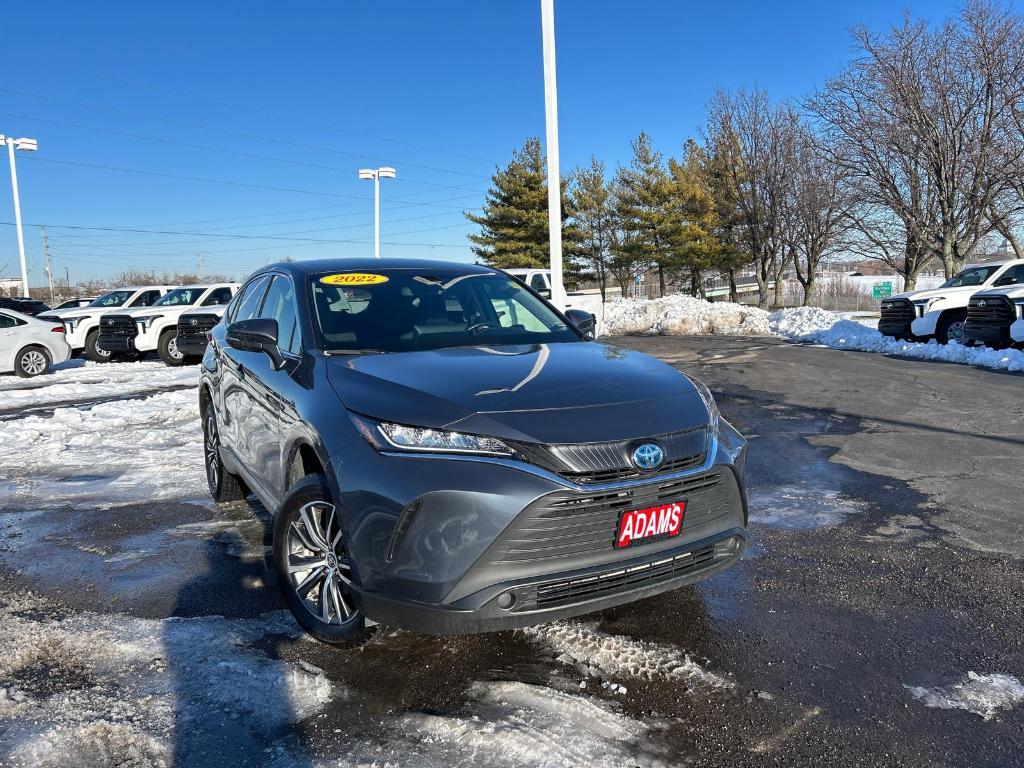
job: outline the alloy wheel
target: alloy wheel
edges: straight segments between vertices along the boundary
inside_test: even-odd
[[[204,438],[205,446],[205,460],[207,477],[211,488],[216,488],[218,484],[220,471],[219,454],[219,436],[217,430],[216,419],[211,406],[206,418],[206,426]]]
[[[325,624],[343,625],[360,615],[351,602],[351,566],[348,561],[342,529],[334,505],[324,501],[313,501],[302,506],[288,527],[287,542],[287,568],[290,585],[310,613]]]
[[[964,344],[966,340],[965,329],[965,321],[956,321],[950,325],[947,334],[948,340],[956,342],[960,344]]]
[[[167,352],[173,359],[178,360],[182,359],[184,356],[179,350],[176,340],[176,336],[175,336],[169,340],[167,347]]]
[[[22,356],[21,363],[21,367],[24,372],[30,376],[40,375],[46,370],[47,362],[45,355],[41,352],[37,350],[30,350]]]

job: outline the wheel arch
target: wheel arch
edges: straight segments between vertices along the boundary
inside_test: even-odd
[[[298,438],[288,447],[285,476],[286,490],[305,477],[312,475],[319,474],[328,479],[328,470],[329,462],[325,461],[313,443],[305,438]]]

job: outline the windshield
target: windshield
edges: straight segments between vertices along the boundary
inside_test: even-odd
[[[118,307],[123,305],[135,292],[130,290],[116,290],[107,293],[92,301],[88,306],[93,307]]]
[[[939,287],[943,288],[977,286],[983,285],[988,279],[998,268],[997,266],[986,266],[984,267],[974,267],[965,269],[944,283]]]
[[[204,288],[177,288],[167,293],[153,304],[153,306],[177,306],[190,305],[194,304],[206,289]]]
[[[503,275],[489,273],[475,274],[441,271],[419,274],[412,270],[381,270],[374,274],[352,273],[320,275],[310,279],[314,311],[326,351],[345,352],[373,351],[393,352],[469,346],[512,344],[532,344],[581,341],[580,336],[570,328],[543,302],[517,282]]]

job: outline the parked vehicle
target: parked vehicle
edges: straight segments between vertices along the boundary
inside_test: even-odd
[[[229,301],[239,286],[235,282],[181,286],[172,290],[149,306],[131,308],[104,313],[101,317],[97,345],[102,351],[132,355],[156,351],[161,360],[168,365],[182,365],[185,361],[185,354],[177,348],[177,319],[189,308],[196,307],[222,305]]]
[[[226,304],[219,304],[192,308],[188,309],[179,316],[177,324],[177,349],[188,358],[201,358],[205,352],[208,342],[208,334],[215,325],[220,322],[226,308]]]
[[[5,309],[9,309],[30,316],[36,316],[46,312],[50,311],[50,307],[44,302],[28,298],[16,297],[0,297],[0,308]]]
[[[70,357],[70,348],[65,339],[65,330],[63,324],[44,321],[26,314],[0,307],[0,372],[12,372],[22,377],[33,377],[46,373],[53,364],[64,362]]]
[[[76,308],[88,306],[91,302],[95,301],[97,297],[93,296],[91,297],[75,297],[62,302],[53,308],[53,310],[59,310]]]
[[[1005,347],[1015,343],[1024,343],[1024,262],[1008,270],[998,282],[1006,287],[993,288],[974,294],[970,300],[965,330],[968,341],[978,343],[997,348]]]
[[[551,296],[551,269],[521,268],[511,268],[503,271],[522,281],[543,297],[550,300]],[[600,322],[603,318],[603,304],[600,293],[590,293],[579,291],[567,292],[566,309],[580,309],[590,313]]]
[[[1016,268],[1024,264],[1024,260],[1007,261],[970,265],[937,288],[900,293],[881,302],[881,312],[878,330],[884,335],[900,339],[925,339],[934,338],[943,343],[950,341],[966,343],[965,325],[967,320],[969,301],[972,295],[982,290],[1015,284],[1019,273]]]
[[[101,349],[97,346],[99,335],[99,318],[105,312],[118,307],[146,307],[152,305],[175,286],[151,285],[119,288],[102,295],[85,307],[46,312],[44,318],[60,320],[65,325],[68,342],[72,349],[72,355],[78,355],[83,349],[90,360],[98,362],[105,362],[111,359],[111,353]]]
[[[367,619],[434,634],[476,632],[530,625],[622,604],[705,578],[735,563],[745,547],[747,518],[743,476],[747,442],[722,418],[707,387],[650,356],[586,339],[594,320],[579,309],[562,315],[520,282],[484,266],[406,259],[337,259],[269,265],[249,278],[214,329],[202,363],[199,393],[209,489],[216,502],[240,498],[249,488],[274,515],[273,550],[278,579],[289,607],[306,631],[329,643],[351,642],[364,636]]]

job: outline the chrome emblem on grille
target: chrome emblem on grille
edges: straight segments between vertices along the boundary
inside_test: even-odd
[[[645,443],[636,448],[633,452],[632,457],[632,461],[637,468],[645,470],[655,469],[663,462],[664,454],[661,447],[652,443]]]
[[[981,307],[986,307],[988,303],[984,300],[979,300],[978,302],[978,306]]]
[[[198,323],[197,319],[193,318],[192,317],[189,321],[190,325],[194,326],[198,324]]]

